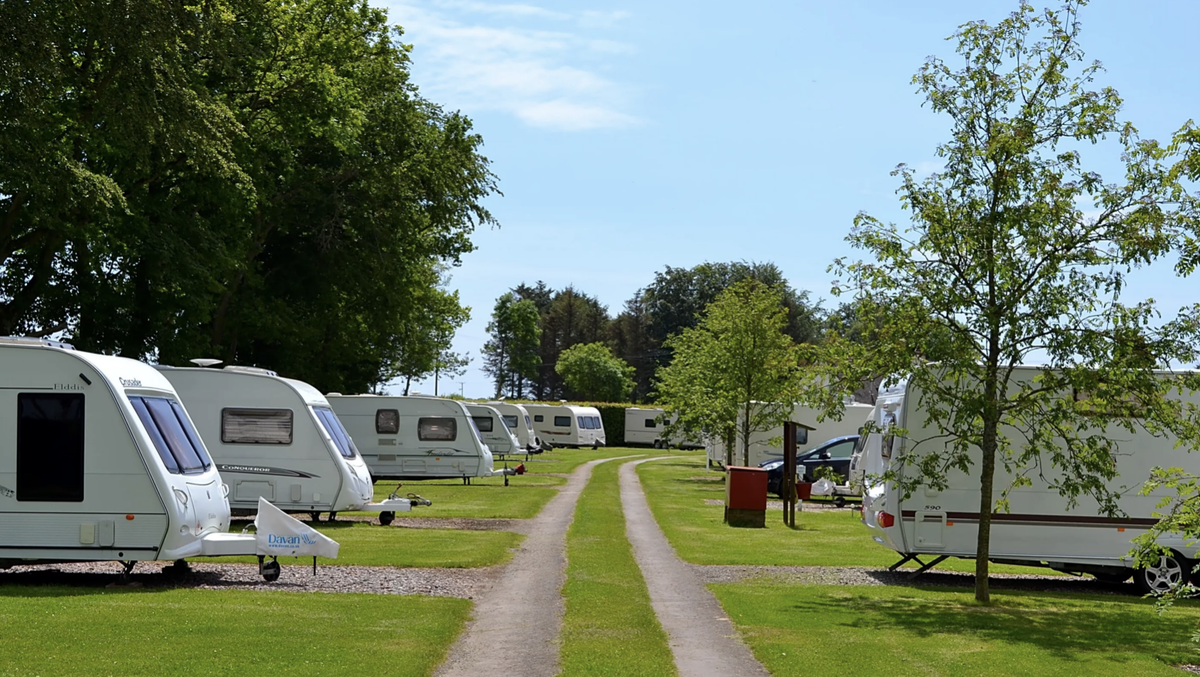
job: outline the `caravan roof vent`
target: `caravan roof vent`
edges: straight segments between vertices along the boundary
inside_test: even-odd
[[[218,359],[206,358],[195,358],[188,361],[202,368],[215,366],[220,364],[224,361]]]
[[[256,374],[272,376],[278,376],[278,374],[274,371],[262,368],[232,365],[227,365],[222,369],[236,372]]]
[[[3,336],[0,339],[0,343],[26,345],[36,345],[70,350],[74,350],[74,346],[70,344],[60,341],[37,337]]]

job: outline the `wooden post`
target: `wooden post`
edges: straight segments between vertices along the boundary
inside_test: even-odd
[[[780,492],[783,497],[783,520],[786,526],[795,527],[795,512],[797,496],[795,483],[797,459],[796,452],[797,424],[790,421],[784,423],[783,448],[783,475],[780,486]]]

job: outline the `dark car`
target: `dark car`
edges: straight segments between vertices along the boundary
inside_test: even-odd
[[[797,464],[805,466],[805,472],[800,482],[814,482],[816,469],[823,466],[829,466],[842,477],[840,484],[845,482],[849,475],[849,468],[852,454],[860,435],[850,435],[830,439],[815,448],[797,455]],[[781,491],[780,487],[783,475],[783,459],[763,462],[759,467],[768,470],[768,492],[779,496]]]

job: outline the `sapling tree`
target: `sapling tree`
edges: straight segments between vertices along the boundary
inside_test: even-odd
[[[919,396],[905,405],[928,413],[927,429],[941,432],[931,439],[905,438],[885,477],[908,496],[921,485],[937,492],[946,488],[948,473],[963,472],[977,478],[980,487],[975,599],[989,602],[988,571],[992,514],[1006,508],[1010,489],[1042,481],[1076,504],[1110,515],[1120,512],[1112,482],[1120,446],[1112,432],[1140,429],[1194,443],[1197,426],[1173,392],[1194,390],[1196,380],[1183,372],[1157,371],[1195,363],[1195,310],[1164,319],[1151,300],[1127,303],[1123,297],[1127,274],[1171,252],[1195,223],[1196,207],[1173,164],[1175,149],[1144,138],[1119,118],[1122,101],[1113,88],[1092,86],[1101,65],[1086,62],[1079,44],[1081,0],[1039,13],[1026,4],[996,25],[971,21],[954,34],[958,57],[953,64],[931,56],[913,79],[927,106],[950,121],[950,139],[936,148],[944,169],[924,177],[905,165],[896,168],[901,204],[912,216],[907,229],[860,213],[847,240],[870,256],[868,261],[835,261],[834,293],[853,296],[856,314],[873,330],[853,342],[832,331],[810,358],[817,362],[811,390],[828,411],[840,407],[840,396],[872,376],[908,377]],[[1116,149],[1116,159],[1125,166],[1122,181],[1108,182],[1084,165],[1082,153]],[[1032,378],[1015,367],[1033,361],[1044,363]],[[997,466],[1015,480],[995,487]],[[1121,478],[1133,486],[1147,478]]]
[[[658,370],[657,399],[673,422],[667,426],[666,435],[704,433],[716,436],[726,443],[727,464],[732,464],[735,442],[741,450],[742,463],[748,463],[750,438],[753,434],[773,430],[791,417],[798,392],[798,362],[796,345],[784,331],[787,324],[787,311],[777,290],[749,277],[730,286],[709,305],[696,327],[685,329],[664,344],[674,351],[673,362]]]

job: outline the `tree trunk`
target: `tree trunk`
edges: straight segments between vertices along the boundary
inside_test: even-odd
[[[731,428],[727,430],[725,437],[726,467],[732,466],[734,463],[734,459],[736,440],[736,428]]]

